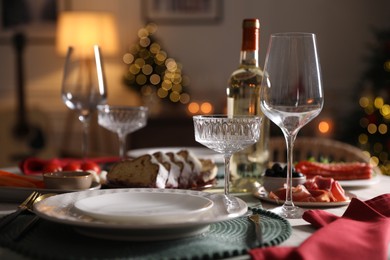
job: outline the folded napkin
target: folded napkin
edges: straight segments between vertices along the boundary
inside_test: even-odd
[[[343,215],[339,217],[322,210],[309,210],[304,213],[303,218],[314,226],[319,229],[298,247],[280,247],[258,248],[254,249],[249,252],[253,259],[259,260],[264,259],[314,259],[319,260],[326,259],[330,259],[334,260],[339,259],[387,259],[390,242],[390,194],[385,194],[364,202],[354,197]]]
[[[67,164],[71,163],[72,162],[76,162],[80,163],[84,161],[83,159],[75,158],[59,158],[45,159],[41,159],[32,157],[24,160],[19,163],[19,167],[22,172],[27,175],[40,174],[41,174],[46,164],[52,161],[55,161],[63,167]],[[94,162],[98,164],[107,164],[117,162],[121,159],[118,157],[98,157],[96,158],[87,158],[84,160]]]

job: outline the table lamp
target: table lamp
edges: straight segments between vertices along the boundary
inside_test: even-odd
[[[116,20],[112,14],[105,12],[77,11],[60,12],[57,24],[56,39],[56,49],[59,55],[64,56],[66,55],[69,46],[80,47],[90,47],[94,45],[99,45],[104,56],[114,56],[118,51],[118,37]]]

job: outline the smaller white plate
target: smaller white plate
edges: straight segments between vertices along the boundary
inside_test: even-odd
[[[294,200],[294,205],[301,207],[336,207],[348,205],[353,197],[357,196],[351,193],[347,192],[345,193],[350,199],[346,201],[336,202],[295,202]],[[253,195],[261,200],[275,204],[282,205],[284,202],[284,200],[275,200],[271,198],[269,198],[268,193],[262,189],[257,190]]]
[[[215,163],[219,163],[223,164],[224,162],[223,155],[215,152],[212,150],[207,148],[195,147],[156,147],[152,148],[147,148],[131,150],[126,154],[130,157],[137,157],[146,154],[152,154],[156,152],[161,152],[165,153],[170,152],[178,152],[181,150],[187,150],[193,153],[197,158],[204,159],[210,159],[214,161]]]
[[[107,194],[86,198],[75,202],[74,207],[82,213],[98,219],[119,222],[130,222],[135,223],[139,222],[145,224],[165,224],[177,222],[177,218],[182,218],[190,219],[195,218],[209,210],[213,205],[213,201],[205,197],[188,194],[183,194],[160,192],[146,192],[132,193],[124,192],[120,193]]]

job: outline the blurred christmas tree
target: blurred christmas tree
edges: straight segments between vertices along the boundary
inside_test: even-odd
[[[151,22],[138,31],[139,40],[129,50],[123,57],[124,61],[129,67],[124,77],[124,81],[126,85],[135,90],[140,94],[146,106],[148,106],[150,112],[157,114],[161,113],[162,101],[166,104],[188,104],[190,100],[190,96],[187,90],[189,83],[189,78],[182,74],[182,65],[168,56],[167,52],[163,50],[161,46],[156,40],[153,35],[157,30],[157,26]]]
[[[374,30],[376,42],[370,46],[370,54],[367,58],[368,68],[362,76],[359,96],[354,98],[358,101],[359,110],[351,119],[350,126],[344,138],[351,143],[360,147],[370,156],[372,163],[378,165],[384,174],[390,175],[390,123],[390,102],[389,98],[390,94],[390,30]]]

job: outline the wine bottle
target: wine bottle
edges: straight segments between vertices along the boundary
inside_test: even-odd
[[[227,94],[227,115],[259,115],[263,118],[259,142],[253,145],[240,152],[233,154],[230,165],[232,183],[231,188],[232,192],[251,192],[255,188],[260,186],[260,179],[268,165],[269,155],[268,146],[270,122],[268,118],[264,116],[260,108],[260,86],[263,76],[263,72],[259,65],[259,61],[258,54],[259,50],[260,32],[260,23],[258,19],[243,19],[242,32],[242,43],[240,55],[240,66],[233,72],[228,81]]]

